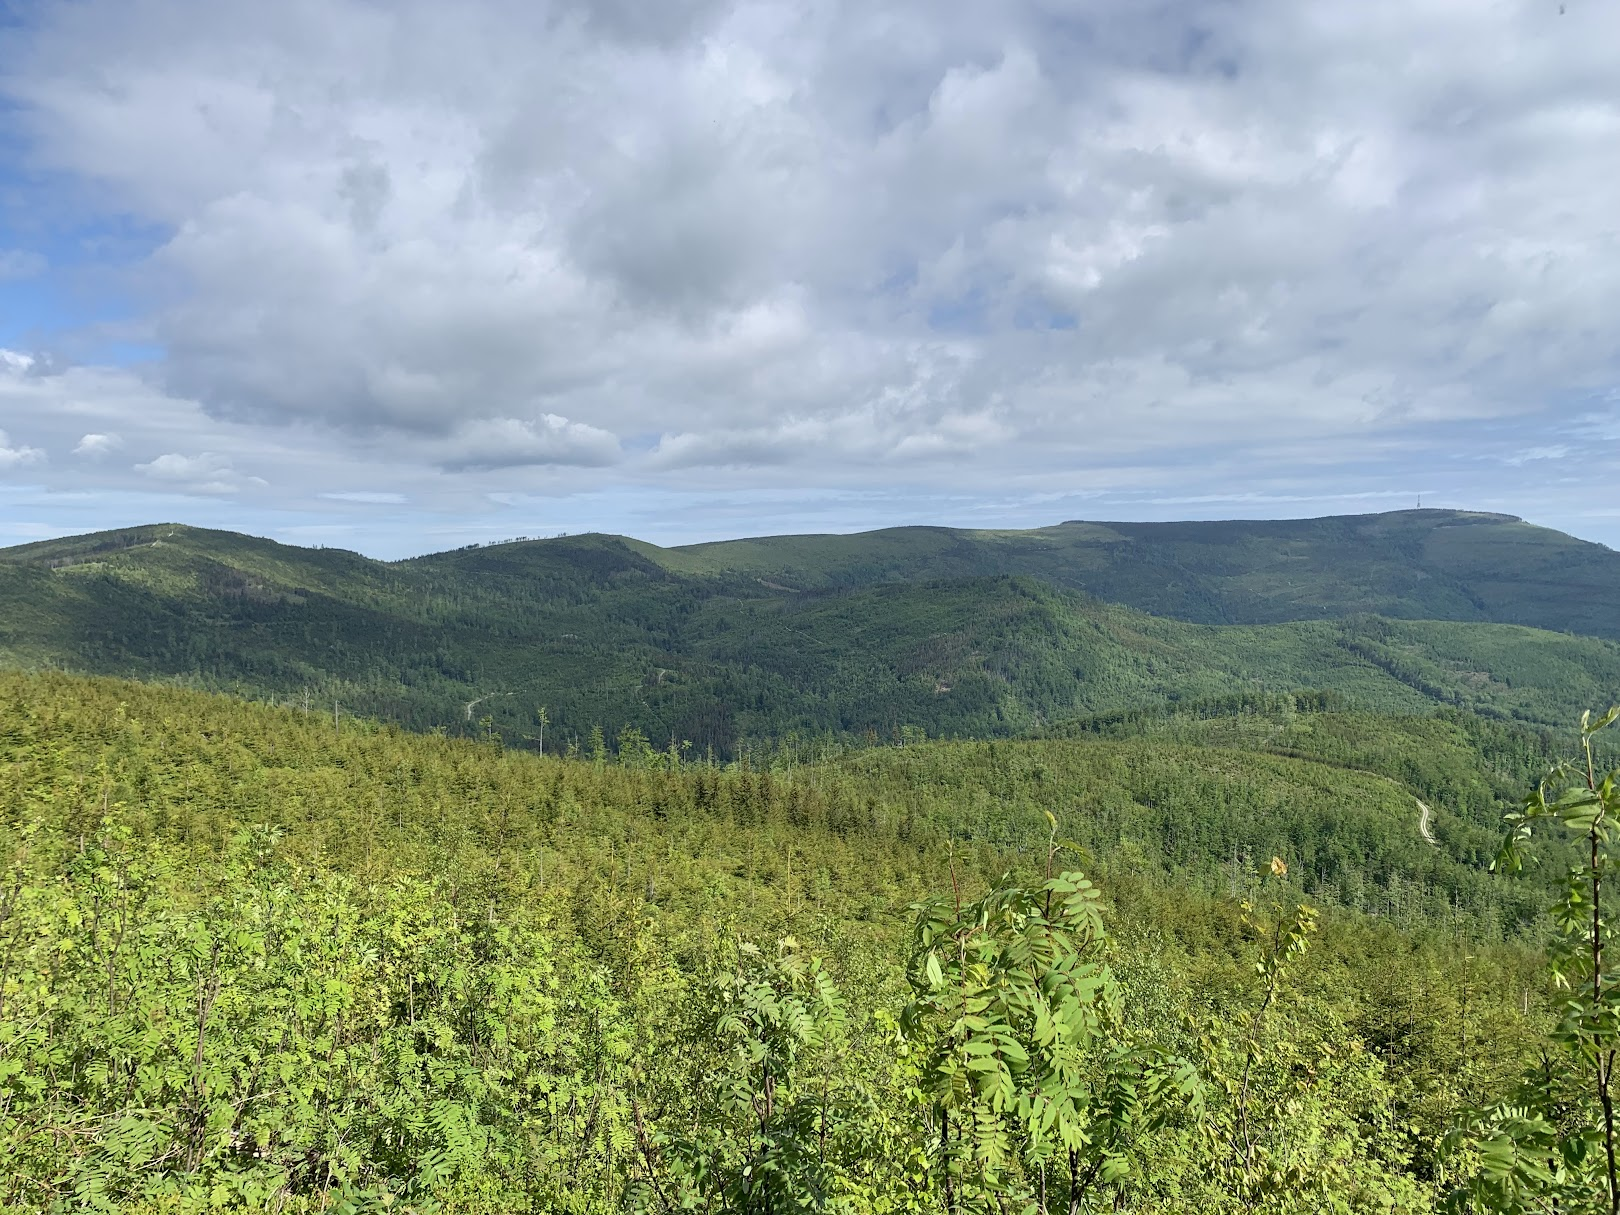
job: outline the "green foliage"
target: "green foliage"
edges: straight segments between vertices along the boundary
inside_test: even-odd
[[[1426,1211],[1448,1183],[1434,1155],[1446,1127],[1528,1065],[1557,1010],[1534,978],[1541,958],[1481,886],[1476,916],[1414,889],[1443,878],[1469,890],[1470,854],[1422,842],[1407,788],[1370,769],[1146,736],[968,744],[921,740],[766,768],[629,744],[597,761],[505,749],[483,739],[411,734],[359,718],[109,680],[0,674],[0,1201],[17,1210],[400,1209],[479,1212],[850,1211],[922,1215],[1007,1203],[1134,1211]],[[1434,747],[1437,781],[1479,740],[1458,725],[1373,728],[1353,713],[1315,737],[1384,765]],[[1053,861],[1051,812],[1093,855],[1084,878]],[[1322,907],[1309,953],[1289,952],[1292,907]],[[1547,887],[1532,875],[1500,882],[1515,897],[1544,898]],[[1253,855],[1288,857],[1289,873],[1255,878]],[[1234,1162],[1245,1125],[1253,1146],[1247,1170]],[[758,952],[723,942],[781,942]]]
[[[1263,1064],[1268,1053],[1268,1015],[1281,993],[1289,961],[1308,952],[1309,936],[1317,930],[1317,910],[1308,904],[1299,904],[1288,914],[1274,902],[1267,911],[1258,911],[1253,903],[1243,902],[1243,924],[1263,941],[1261,956],[1253,965],[1262,992],[1257,1007],[1238,1010],[1230,1025],[1237,1032],[1217,1046],[1212,1036],[1209,1052],[1210,1062],[1231,1104],[1229,1141],[1235,1186],[1243,1199],[1252,1202],[1294,1189],[1312,1180],[1306,1170],[1267,1158],[1267,1119],[1259,1110],[1269,1104],[1275,1119],[1276,1109],[1262,1098],[1273,1089],[1256,1075],[1257,1064]],[[1268,866],[1271,877],[1286,876],[1286,864],[1274,856]]]
[[[24,855],[13,862],[13,889],[28,896],[10,907],[0,1083],[5,1084],[10,1203],[114,1209],[137,1198],[257,1206],[273,1195],[335,1191],[360,1204],[392,1197],[418,1200],[467,1176],[511,1177],[537,1097],[559,1063],[552,1034],[558,988],[542,926],[513,907],[499,918],[469,917],[455,904],[446,878],[365,891],[338,874],[304,873],[274,860],[275,830],[245,833],[182,904],[165,853],[132,853],[128,832],[110,816],[66,863],[57,882],[20,885]]]
[[[689,1129],[661,1135],[648,1146],[648,1158],[667,1167],[668,1178],[654,1187],[662,1203],[677,1209],[793,1212],[843,1209],[840,1158],[844,1155],[851,1116],[859,1113],[860,1083],[841,1072],[836,1053],[844,1041],[845,1007],[820,957],[806,957],[790,937],[770,957],[748,942],[740,945],[737,970],[709,987],[708,1003],[692,1034],[693,1045],[708,1057],[703,1079],[706,1094]]]
[[[1078,872],[1066,871],[1030,887],[1004,882],[975,902],[939,898],[920,905],[908,973],[913,995],[901,1022],[911,1049],[916,1050],[920,1091],[938,1135],[931,1165],[943,1177],[946,1210],[993,1209],[1009,1201],[1039,1212],[1082,1209],[1094,1193],[1116,1187],[1129,1170],[1128,1152],[1135,1137],[1160,1124],[1168,1095],[1191,1099],[1199,1093],[1191,1065],[1154,1056],[1132,1046],[1124,1033],[1121,992],[1101,954],[1105,938],[1095,887]]]
[[[1430,1195],[1398,1124],[1397,1092],[1383,1064],[1330,1008],[1305,1000],[1293,988],[1317,924],[1317,910],[1302,902],[1289,909],[1271,899],[1264,908],[1244,903],[1242,923],[1258,943],[1251,984],[1230,1006],[1191,1020],[1210,1097],[1201,1120],[1182,1133],[1209,1152],[1211,1164],[1201,1180],[1197,1210],[1263,1212],[1377,1211],[1426,1209]],[[1269,873],[1280,877],[1284,869],[1275,857]]]
[[[1245,894],[1258,861],[1287,854],[1302,891],[1315,899],[1388,917],[1405,924],[1469,919],[1486,933],[1516,933],[1539,915],[1546,887],[1534,874],[1506,880],[1485,872],[1497,845],[1508,780],[1460,779],[1459,771],[1490,769],[1482,747],[1428,719],[1378,719],[1375,734],[1366,718],[1313,715],[1294,733],[1274,732],[1274,723],[1258,722],[1254,731],[1218,747],[1210,732],[1160,733],[1116,740],[944,743],[918,748],[880,748],[849,754],[834,762],[871,798],[942,834],[1041,855],[1048,808],[1063,813],[1068,832],[1096,858],[1098,876],[1114,882],[1123,870],[1152,873],[1212,893]],[[1428,844],[1418,830],[1417,797],[1431,803],[1437,845]]]
[[[1506,816],[1511,831],[1500,856],[1504,866],[1518,869],[1539,824],[1555,824],[1578,845],[1574,859],[1565,866],[1562,896],[1550,912],[1555,931],[1550,952],[1550,970],[1565,996],[1548,1051],[1508,1098],[1476,1112],[1452,1139],[1471,1174],[1451,1198],[1455,1208],[1511,1212],[1554,1209],[1572,1212],[1620,1212],[1620,1178],[1614,1098],[1615,1065],[1620,1053],[1620,986],[1611,956],[1616,932],[1604,906],[1605,889],[1617,871],[1615,850],[1620,841],[1620,769],[1598,775],[1593,737],[1620,718],[1620,706],[1593,721],[1589,712],[1580,717],[1582,760],[1555,764],[1518,812]]]

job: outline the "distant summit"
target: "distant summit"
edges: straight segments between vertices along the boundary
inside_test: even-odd
[[[800,589],[999,574],[1027,575],[1156,614],[1204,623],[1268,623],[1372,613],[1400,618],[1509,623],[1620,638],[1620,553],[1501,513],[1432,509],[1312,518],[1144,523],[1075,520],[1035,530],[964,530],[930,527],[897,528],[845,536],[817,535],[756,538],[661,550],[640,546],[682,572],[744,572]]]
[[[1221,528],[1235,525],[1251,527],[1273,525],[1279,528],[1318,524],[1330,521],[1386,521],[1407,520],[1420,521],[1427,519],[1446,524],[1464,524],[1471,521],[1509,523],[1523,523],[1522,517],[1496,512],[1481,512],[1450,509],[1418,507],[1411,509],[1355,515],[1325,516],[1272,520],[1233,519],[1229,520],[1201,520],[1167,523],[1112,522],[1103,525],[1122,528],[1144,527]],[[1071,520],[1062,525],[1085,524],[1092,521]]]

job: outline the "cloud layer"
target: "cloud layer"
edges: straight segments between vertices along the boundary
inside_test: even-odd
[[[1610,325],[1620,303],[1620,90],[1613,67],[1620,8],[1587,0],[1258,2],[1206,5],[880,0],[876,3],[556,2],[86,0],[37,10],[0,80],[27,169],[13,189],[79,218],[59,236],[92,263],[95,226],[118,214],[155,235],[115,273],[127,311],[102,337],[149,351],[145,360],[48,361],[71,324],[0,366],[0,471],[63,489],[164,487],[273,505],[584,493],[613,487],[864,492],[910,485],[921,513],[944,488],[976,495],[1107,493],[1332,497],[1444,482],[1475,498],[1498,489],[1489,468],[1565,469],[1613,414],[1620,364]],[[60,259],[6,239],[0,275],[34,282]]]

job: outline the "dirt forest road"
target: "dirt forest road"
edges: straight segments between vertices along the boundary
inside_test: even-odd
[[[1419,811],[1418,830],[1425,841],[1432,846],[1438,847],[1438,842],[1433,833],[1431,828],[1432,810],[1422,801],[1417,799],[1416,804]]]

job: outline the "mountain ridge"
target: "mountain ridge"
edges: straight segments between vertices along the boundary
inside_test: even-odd
[[[1430,509],[1293,520],[1238,520],[1159,523],[1074,521],[1033,529],[961,529],[930,525],[880,529],[852,534],[812,533],[743,538],[664,548],[632,538],[600,533],[453,550],[406,559],[421,565],[466,563],[466,553],[506,549],[510,558],[542,559],[573,543],[618,544],[673,575],[754,583],[786,592],[1005,574],[1025,575],[1154,614],[1207,624],[1256,624],[1372,613],[1400,618],[1491,621],[1620,639],[1620,552],[1502,513]]]
[[[885,737],[907,725],[952,737],[1011,737],[1067,719],[1202,698],[1324,689],[1376,711],[1418,712],[1439,705],[1554,726],[1620,684],[1620,650],[1609,605],[1620,590],[1620,553],[1500,516],[1440,511],[1247,524],[1129,525],[1147,539],[1117,539],[1125,525],[1067,524],[1028,532],[891,529],[848,536],[761,538],[669,549],[603,533],[462,548],[395,562],[166,523],[0,549],[0,663],[188,681],[260,696],[309,696],[419,728],[471,729],[470,702],[511,742],[530,736],[534,708],[548,705],[555,738],[584,737],[595,723],[728,752],[787,735]],[[1561,565],[1575,572],[1585,597],[1522,573]]]

